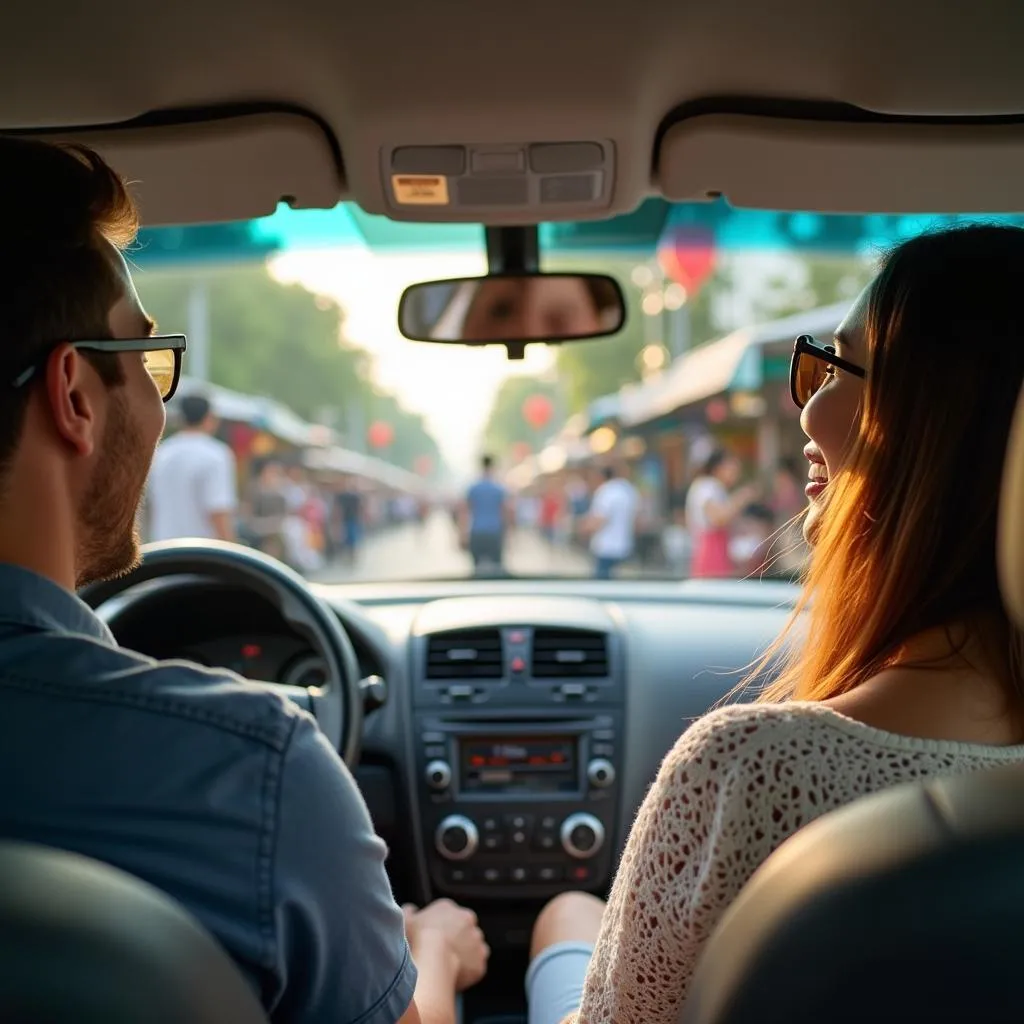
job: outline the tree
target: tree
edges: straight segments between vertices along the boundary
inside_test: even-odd
[[[874,275],[870,260],[848,255],[833,256],[815,255],[811,256],[795,256],[786,272],[773,275],[764,284],[755,299],[758,321],[769,321],[846,300],[853,300]]]
[[[343,430],[348,426],[347,411],[356,406],[363,412],[364,430],[375,414],[390,421],[396,434],[392,449],[395,463],[411,469],[416,456],[429,453],[436,460],[438,449],[420,417],[407,412],[393,396],[382,393],[372,382],[372,364],[367,352],[345,340],[343,311],[333,300],[316,295],[297,284],[286,285],[274,279],[263,264],[143,271],[136,274],[136,285],[145,308],[157,319],[161,331],[188,333],[190,298],[198,288],[205,289],[210,339],[209,376],[212,383],[247,394],[261,395],[277,400],[308,421],[328,420]],[[186,352],[185,373],[190,369]]]
[[[497,393],[483,433],[484,448],[500,459],[506,458],[516,444],[528,444],[533,451],[539,451],[564,423],[563,398],[558,383],[517,375],[506,378],[502,383]],[[552,402],[553,414],[548,424],[538,429],[531,426],[523,416],[523,405],[531,395],[542,395]]]

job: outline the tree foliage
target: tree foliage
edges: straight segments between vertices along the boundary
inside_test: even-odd
[[[484,449],[500,460],[507,459],[514,446],[521,443],[528,444],[533,451],[539,451],[551,438],[564,423],[565,413],[562,390],[557,382],[519,375],[505,378],[497,393],[483,433]],[[523,414],[523,405],[531,395],[542,395],[552,402],[552,416],[548,423],[537,430],[529,424]]]
[[[262,263],[196,268],[141,271],[136,274],[136,285],[144,305],[164,332],[190,332],[190,299],[199,288],[205,290],[209,339],[209,377],[212,383],[244,393],[265,396],[279,401],[307,420],[325,422],[351,434],[351,424],[359,423],[362,432],[377,418],[389,422],[394,430],[395,440],[387,451],[378,453],[399,465],[411,469],[419,456],[428,455],[438,464],[438,448],[420,416],[405,410],[394,396],[381,391],[372,380],[372,365],[368,353],[345,340],[343,311],[335,302],[297,285],[277,282]],[[349,447],[362,448],[366,434],[348,439]],[[186,352],[185,372],[189,373],[189,358]]]

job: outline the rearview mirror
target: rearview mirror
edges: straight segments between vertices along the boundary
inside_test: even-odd
[[[512,273],[416,284],[406,289],[400,302],[398,315],[400,331],[409,340],[466,345],[505,344],[511,350],[532,342],[555,343],[605,336],[618,332],[625,323],[625,303],[620,285],[610,276],[593,274]]]

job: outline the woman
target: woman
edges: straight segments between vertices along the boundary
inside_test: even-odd
[[[731,526],[756,495],[756,490],[750,486],[734,490],[741,474],[741,465],[736,457],[716,448],[705,460],[687,492],[685,518],[693,550],[691,576],[698,578],[734,577],[737,573],[729,552]]]
[[[759,668],[780,657],[783,669],[758,704],[722,707],[696,722],[669,753],[632,829],[606,910],[596,899],[570,893],[550,903],[537,922],[529,982],[532,1021],[550,1021],[580,1005],[580,1021],[675,1022],[684,1002],[697,956],[724,911],[763,860],[804,823],[869,793],[914,778],[965,773],[1024,759],[1024,638],[1004,613],[997,585],[995,543],[1000,476],[1011,416],[1024,378],[1024,331],[1019,308],[1020,281],[1024,278],[1024,230],[978,225],[914,239],[896,249],[840,327],[834,349],[798,338],[792,379],[810,462],[805,533],[813,549],[803,597],[787,631]]]

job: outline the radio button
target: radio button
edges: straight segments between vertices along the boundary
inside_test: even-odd
[[[615,738],[615,733],[613,729],[600,729],[598,730],[594,730],[592,734],[593,739],[597,741],[613,741]]]
[[[559,866],[550,865],[548,866],[543,866],[537,869],[537,881],[544,883],[560,882],[563,877],[563,869]]]
[[[559,838],[557,833],[553,831],[549,832],[543,831],[537,834],[534,838],[534,847],[541,852],[552,852],[557,850],[559,846]]]
[[[555,831],[558,827],[558,819],[552,815],[545,815],[540,818],[539,825],[539,829],[546,831]]]
[[[506,847],[506,838],[504,834],[499,832],[490,832],[483,835],[481,846],[485,852],[501,852]]]
[[[491,884],[503,881],[505,877],[505,872],[503,868],[495,866],[491,866],[483,869],[481,873],[481,877],[484,882]]]
[[[509,877],[511,881],[518,884],[522,884],[531,880],[531,873],[529,868],[524,866],[515,866],[510,869]]]
[[[454,885],[464,885],[470,883],[473,877],[472,871],[467,867],[459,865],[454,865],[446,868],[444,877],[447,882]]]
[[[445,744],[431,744],[426,746],[424,751],[425,755],[428,759],[443,759],[447,757],[447,750]]]
[[[593,880],[594,874],[593,869],[588,865],[573,865],[568,870],[567,877],[570,882],[581,883],[587,883]]]
[[[425,779],[428,787],[433,790],[440,791],[447,789],[451,782],[452,775],[451,766],[444,760],[433,760],[427,764],[425,771]]]
[[[611,786],[615,780],[616,773],[613,764],[605,758],[595,758],[588,763],[587,774],[588,780],[593,787],[601,789]]]
[[[605,742],[600,742],[592,744],[592,752],[595,756],[602,757],[610,757],[614,756],[614,748],[613,744]]]
[[[602,847],[605,837],[605,830],[599,819],[587,813],[576,813],[566,818],[561,827],[560,836],[563,848],[572,858],[584,860],[594,856]]]
[[[449,815],[439,825],[435,834],[435,845],[438,852],[448,860],[457,861],[468,859],[476,851],[479,841],[479,833],[474,823],[469,819],[461,815]]]

